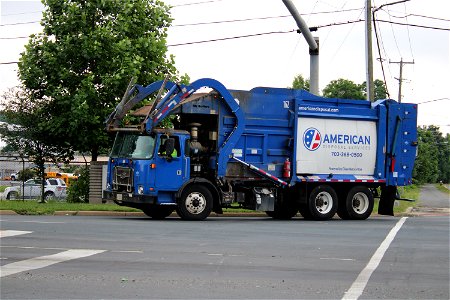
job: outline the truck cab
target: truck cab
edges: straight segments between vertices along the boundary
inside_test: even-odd
[[[105,198],[114,199],[117,204],[143,209],[145,205],[176,205],[174,194],[190,177],[190,170],[189,143],[190,135],[187,131],[175,130],[155,129],[151,134],[131,132],[118,132],[112,149],[108,166],[108,178],[112,179],[107,184],[107,188],[105,192]]]

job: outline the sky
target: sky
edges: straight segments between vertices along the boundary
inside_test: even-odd
[[[223,83],[227,88],[247,90],[257,86],[280,87],[289,87],[297,73],[309,78],[309,47],[303,36],[295,32],[298,26],[281,0],[166,0],[167,4],[171,5],[172,25],[168,31],[168,53],[174,55],[176,66],[181,74],[187,73],[192,80],[203,78],[213,78]],[[375,13],[378,38],[373,34],[374,79],[386,79],[390,98],[398,100],[400,61],[407,62],[403,66],[402,97],[401,102],[419,103],[418,125],[438,125],[443,133],[450,133],[450,91],[449,87],[450,69],[450,0],[413,0],[386,6],[398,0],[372,0],[372,7],[379,8]],[[364,0],[291,0],[309,27],[320,27],[312,34],[320,39],[319,64],[319,85],[320,91],[332,80],[344,78],[359,84],[366,81],[365,21],[348,23],[364,19]],[[0,93],[18,84],[16,64],[4,64],[18,61],[28,39],[24,37],[42,30],[38,22],[44,7],[39,1],[10,1],[0,0]]]

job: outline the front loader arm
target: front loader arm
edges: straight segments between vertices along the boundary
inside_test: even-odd
[[[213,79],[205,78],[192,82],[189,86],[179,85],[173,86],[172,88],[158,104],[155,110],[150,114],[151,120],[149,119],[145,124],[147,132],[150,132],[154,128],[178,106],[186,99],[196,91],[202,88],[210,88],[216,91],[222,98],[221,98],[230,109],[232,113],[236,116],[236,123],[234,128],[217,150],[217,164],[218,176],[221,177],[225,176],[227,162],[232,156],[232,150],[238,141],[245,128],[245,119],[244,114],[237,102],[228,90],[221,83]]]
[[[108,131],[117,131],[121,130],[130,131],[138,131],[143,132],[144,130],[149,133],[164,119],[173,112],[175,108],[196,91],[202,88],[211,88],[217,92],[236,118],[236,123],[232,132],[228,134],[224,141],[217,150],[217,164],[218,176],[225,177],[227,161],[232,157],[231,153],[239,138],[244,131],[245,125],[245,119],[244,114],[239,105],[228,90],[221,83],[214,79],[204,78],[193,82],[187,86],[164,81],[157,81],[145,87],[139,85],[135,85],[127,90],[126,95],[106,121]],[[133,127],[120,128],[121,121],[128,112],[138,103],[153,93],[160,91],[160,94],[163,89],[170,89],[161,100],[153,105],[151,110],[145,119],[140,125]],[[126,101],[136,92],[138,93],[131,99]]]
[[[121,121],[130,110],[137,104],[143,100],[150,95],[158,91],[162,88],[166,88],[170,89],[177,84],[169,81],[165,81],[161,80],[153,83],[145,87],[137,84],[129,86],[121,102],[117,105],[115,109],[109,116],[106,121],[106,131],[118,131],[120,126]],[[132,99],[131,96],[135,93],[137,93]]]

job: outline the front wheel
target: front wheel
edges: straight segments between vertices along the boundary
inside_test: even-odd
[[[178,202],[177,211],[178,215],[184,220],[203,220],[207,218],[211,212],[213,199],[211,192],[206,187],[202,185],[195,184],[189,186],[185,188]]]
[[[152,205],[152,206],[144,208],[142,210],[145,214],[153,219],[160,220],[162,220],[171,215],[171,214],[174,210],[174,206],[162,206]]]
[[[327,185],[319,185],[312,190],[310,194],[308,199],[308,203],[309,213],[310,217],[315,220],[327,220],[332,218],[335,214],[337,210],[338,206],[338,198],[336,193],[334,189]]]

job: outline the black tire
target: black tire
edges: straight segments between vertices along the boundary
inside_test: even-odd
[[[211,192],[205,186],[197,184],[193,184],[186,187],[183,191],[181,197],[178,201],[177,209],[176,210],[179,216],[184,220],[203,220],[207,218],[211,212],[213,204],[213,198]]]
[[[337,193],[338,193],[338,206],[337,213],[338,215],[341,219],[346,220],[350,219],[350,216],[346,208],[346,200],[348,193],[349,189],[347,188],[343,189],[339,189]]]
[[[371,214],[373,210],[374,203],[374,199],[373,194],[370,189],[364,186],[355,186],[348,192],[345,203],[346,214],[348,215],[348,219],[355,220],[363,220],[368,218]]]
[[[302,215],[304,219],[309,220],[313,219],[308,206],[307,204],[300,204],[299,207],[299,211],[301,215]]]
[[[309,213],[312,219],[317,220],[327,220],[332,218],[335,214],[337,210],[338,206],[338,198],[336,193],[334,189],[327,185],[319,185],[313,189],[309,195],[308,199],[308,203]]]
[[[265,211],[266,215],[270,217],[275,219],[275,211]]]
[[[55,199],[55,194],[52,192],[46,192],[44,195],[44,201],[49,201],[47,200]]]
[[[174,206],[162,206],[153,205],[142,209],[142,210],[145,214],[153,219],[160,220],[162,220],[171,215],[175,208]]]
[[[9,192],[6,196],[6,199],[9,200],[14,200],[19,198],[19,194],[17,192],[13,191]]]
[[[293,205],[289,203],[281,206],[275,206],[275,210],[273,211],[266,211],[266,214],[270,217],[274,219],[283,220],[289,220],[293,218],[298,212],[298,208],[294,205]]]

